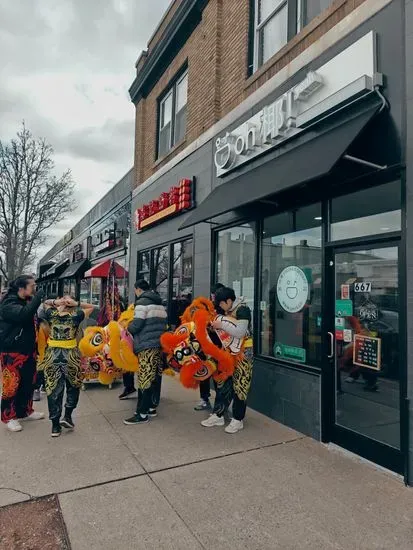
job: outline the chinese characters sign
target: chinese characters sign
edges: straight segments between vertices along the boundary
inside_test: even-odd
[[[162,193],[158,198],[153,200],[148,204],[142,206],[135,211],[135,227],[138,232],[177,214],[185,212],[194,206],[194,182],[190,179],[181,179],[178,185],[173,187],[167,192]]]

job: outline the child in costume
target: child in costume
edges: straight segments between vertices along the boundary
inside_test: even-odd
[[[253,352],[251,332],[251,310],[245,303],[242,297],[237,300],[233,289],[226,287],[217,290],[215,297],[215,305],[217,312],[223,312],[212,321],[212,325],[220,337],[224,348],[230,351],[237,359],[233,376],[216,383],[216,397],[213,411],[209,418],[200,423],[205,427],[224,426],[225,421],[223,416],[233,400],[233,418],[230,423],[224,430],[228,433],[233,434],[243,429],[243,421],[245,417],[247,402],[247,398],[252,380]]]

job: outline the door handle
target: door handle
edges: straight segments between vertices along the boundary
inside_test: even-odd
[[[332,332],[328,332],[328,333],[330,340],[330,353],[328,356],[329,359],[332,359],[334,356],[334,336]]]

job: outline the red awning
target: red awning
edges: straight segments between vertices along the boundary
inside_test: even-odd
[[[108,278],[110,270],[112,260],[107,260],[103,262],[94,266],[85,273],[84,278]],[[115,268],[116,278],[122,279],[128,277],[128,272],[121,265],[114,261]]]

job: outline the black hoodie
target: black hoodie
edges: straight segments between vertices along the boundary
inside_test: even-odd
[[[34,353],[36,349],[36,339],[35,316],[43,297],[43,292],[39,291],[30,301],[20,298],[17,293],[10,292],[4,297],[0,303],[0,351],[6,353],[19,353],[25,355],[30,355]]]

